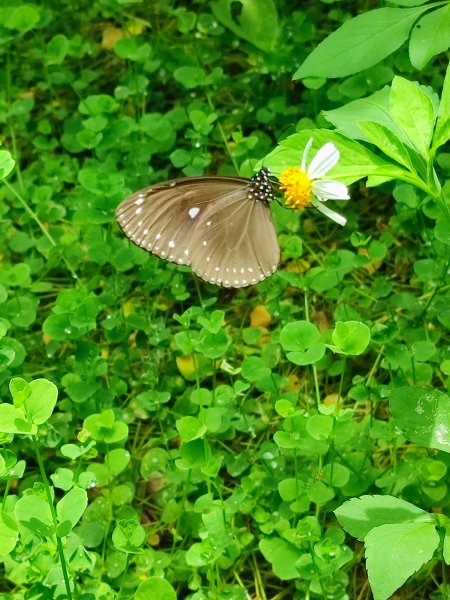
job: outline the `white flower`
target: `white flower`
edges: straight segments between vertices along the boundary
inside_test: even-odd
[[[342,183],[337,181],[321,178],[339,161],[340,153],[331,141],[320,148],[307,167],[307,156],[313,141],[312,137],[306,144],[301,163],[301,167],[289,167],[282,172],[279,178],[280,188],[284,193],[286,200],[285,205],[301,210],[311,205],[340,225],[346,225],[346,219],[342,216],[327,207],[324,203],[328,200],[349,200],[348,188]]]

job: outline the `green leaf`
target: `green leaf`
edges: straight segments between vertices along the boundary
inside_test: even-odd
[[[192,89],[206,84],[206,74],[204,70],[199,67],[189,66],[183,66],[176,69],[173,74],[175,80],[182,84],[186,89]]]
[[[217,0],[211,3],[211,7],[214,15],[220,22],[237,35],[248,41],[260,49],[266,51],[270,51],[274,49],[278,36],[278,17],[275,4],[272,0],[240,0],[236,2],[232,0]],[[241,11],[236,16],[236,10]]]
[[[40,425],[47,421],[53,413],[57,400],[58,390],[55,384],[45,379],[37,379],[29,383],[31,394],[24,402],[24,407],[27,415],[35,425]]]
[[[138,552],[140,547],[145,541],[145,530],[136,519],[122,519],[116,522],[117,524],[112,534],[112,540],[116,548],[122,551],[130,553],[134,553]]]
[[[365,537],[366,555],[366,562],[369,580],[373,594],[375,600],[388,600],[401,585],[431,559],[439,544],[439,536],[434,523],[402,523],[383,525],[375,528]]]
[[[429,388],[423,388],[416,386],[404,386],[392,390],[389,398],[391,413],[397,425],[409,440],[422,446],[438,449],[448,453],[450,449],[450,397],[445,393]]]
[[[24,410],[7,403],[2,403],[0,406],[0,431],[3,433],[36,435],[37,431],[37,427],[29,421],[25,414]]]
[[[13,399],[13,403],[16,408],[22,408],[25,402],[31,395],[31,388],[29,384],[25,379],[19,377],[15,377],[10,380],[9,387],[10,392]]]
[[[320,340],[321,336],[319,331],[315,325],[306,321],[299,321],[295,322],[289,323],[282,328],[279,341],[285,351],[303,351],[307,350],[309,346],[316,343]]]
[[[24,527],[41,536],[50,536],[53,530],[53,524],[51,512],[48,502],[33,494],[29,494],[20,498],[16,503],[14,509],[15,519]]]
[[[285,168],[300,165],[304,149],[309,139],[313,138],[313,145],[310,151],[310,156],[327,142],[333,142],[340,153],[340,159],[337,165],[327,172],[327,177],[349,184],[368,176],[385,176],[389,178],[402,177],[406,172],[392,163],[385,160],[354,140],[349,139],[333,131],[327,130],[304,130],[286,138],[271,152],[261,161],[255,167],[268,166],[273,174],[278,177]]]
[[[388,128],[374,122],[358,122],[359,127],[369,141],[375,145],[385,154],[396,161],[409,170],[413,170],[413,167],[410,156],[407,149],[400,139]]]
[[[105,457],[105,462],[112,476],[116,476],[126,469],[129,463],[131,458],[130,452],[123,448],[117,448],[108,452]]]
[[[435,118],[433,104],[428,94],[423,91],[418,84],[398,76],[396,76],[392,83],[390,99],[390,112],[393,119],[403,132],[412,148],[415,149],[427,160],[433,132]]]
[[[356,538],[362,541],[371,530],[382,525],[391,523],[392,524],[416,522],[420,523],[427,522],[434,522],[433,515],[402,499],[387,495],[383,496],[376,496],[365,495],[345,502],[338,508],[334,512],[339,522],[346,531]]]
[[[164,142],[174,135],[173,127],[169,120],[164,118],[160,113],[152,113],[150,114],[146,114],[140,119],[139,124],[140,129],[146,133],[150,137],[158,141]]]
[[[327,415],[311,415],[306,424],[306,430],[314,439],[319,440],[327,440],[330,436],[333,430],[333,425],[334,421],[332,417]]]
[[[79,171],[78,175],[78,179],[83,188],[96,195],[105,196],[109,197],[122,192],[124,184],[124,176],[120,173],[108,173],[88,168]]]
[[[13,517],[5,512],[0,512],[0,556],[5,556],[13,551],[19,539],[19,535],[17,525]]]
[[[450,563],[450,524],[447,523],[445,526],[445,534],[443,544],[443,557],[446,564],[449,565]]]
[[[50,476],[54,486],[65,491],[69,490],[73,487],[74,479],[74,474],[71,469],[63,468],[57,468],[54,474]]]
[[[190,397],[191,402],[200,406],[207,406],[211,405],[213,397],[212,393],[209,389],[205,388],[199,388],[191,392]]]
[[[141,39],[132,36],[130,37],[125,37],[117,41],[114,48],[115,53],[121,58],[137,62],[144,62],[150,57],[151,51],[151,46],[147,43],[143,43]]]
[[[253,357],[246,357],[242,363],[242,376],[249,381],[255,382],[271,374],[271,370],[266,366],[261,358],[255,356]]]
[[[386,86],[382,89],[377,91],[371,95],[348,103],[336,109],[324,111],[323,115],[340,133],[352,139],[361,139],[365,141],[369,141],[364,134],[359,126],[359,122],[369,121],[383,126],[398,137],[402,137],[402,131],[397,126],[393,120],[389,112],[390,88]]]
[[[162,472],[164,471],[169,460],[169,454],[165,449],[157,447],[149,450],[145,454],[142,459],[140,469],[141,476],[146,479],[153,473],[158,472],[156,471]]]
[[[450,138],[450,63],[447,67],[440,103],[435,132],[433,140],[433,148],[434,150],[446,143]]]
[[[199,339],[195,347],[197,351],[206,357],[211,359],[215,359],[219,358],[225,354],[231,342],[224,330],[221,330],[216,333],[211,333],[203,331],[200,334]]]
[[[9,16],[3,24],[10,29],[15,29],[23,33],[27,32],[34,28],[40,20],[40,15],[38,6],[31,4],[26,4],[16,7],[11,5],[8,10]]]
[[[186,416],[176,421],[176,427],[178,431],[183,442],[190,442],[196,439],[200,438],[206,433],[207,429],[205,425],[201,424],[199,420],[194,417],[190,416]]]
[[[325,77],[329,78],[346,76],[366,69],[378,63],[395,51],[405,42],[413,25],[420,15],[430,7],[420,7],[418,8],[383,8],[372,10],[346,21],[343,25],[324,40],[318,46],[307,58],[292,78],[297,79],[308,77]]]
[[[134,600],[147,600],[150,598],[154,598],[160,600],[176,600],[177,596],[175,591],[168,581],[159,577],[153,576],[141,582],[134,594]]]
[[[118,110],[119,106],[118,102],[111,96],[105,94],[89,95],[81,101],[79,105],[79,109],[80,113],[91,116],[98,115],[105,113],[112,113]]]
[[[446,51],[450,45],[450,5],[440,7],[421,18],[414,27],[410,38],[409,51],[410,60],[414,67],[420,70],[424,68],[431,58]]]
[[[3,179],[9,175],[14,168],[15,162],[11,155],[8,151],[4,150],[0,150],[0,179]]]
[[[344,354],[353,355],[359,355],[363,353],[367,347],[370,341],[370,330],[365,324],[358,321],[348,321],[344,322],[336,322],[335,328],[332,334],[332,341],[335,346],[329,345],[329,346],[333,351]]]
[[[110,444],[116,443],[125,439],[128,435],[128,427],[126,423],[120,421],[116,423],[114,413],[111,409],[107,409],[100,414],[95,414],[91,415],[84,420],[83,426],[89,433],[93,440],[100,441]]]
[[[271,565],[274,573],[278,577],[282,580],[289,580],[299,577],[299,572],[295,565],[296,562],[302,555],[301,551],[293,545],[279,538],[276,537],[272,538],[263,538],[259,543],[259,548],[264,557]]]
[[[45,61],[47,65],[58,65],[62,63],[68,51],[69,47],[69,42],[66,36],[61,34],[56,34],[48,43],[46,49]]]
[[[441,242],[446,245],[450,245],[450,226],[448,220],[444,215],[440,214],[437,219],[436,224],[434,229],[434,233],[437,239]],[[449,128],[449,138],[450,136],[450,127]],[[450,120],[448,124],[450,125]]]
[[[87,506],[87,492],[80,487],[75,487],[68,492],[63,497],[56,505],[56,511],[59,523],[63,523],[69,521],[72,529],[77,524],[84,512]]]

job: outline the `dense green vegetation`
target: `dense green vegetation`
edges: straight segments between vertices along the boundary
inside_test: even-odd
[[[450,220],[449,199],[450,77],[445,54],[450,40],[450,3],[421,0],[393,0],[389,3],[280,0],[150,1],[116,0],[21,2],[0,2],[1,87],[0,214],[0,487],[3,496],[0,517],[0,599],[275,600],[329,599],[333,600],[442,599],[450,597],[446,571],[450,558],[449,483],[450,453],[450,286]],[[168,178],[215,173],[249,177],[264,163],[277,178],[287,167],[298,167],[310,137],[315,151],[331,141],[341,154],[329,177],[349,186],[351,201],[329,204],[348,219],[343,228],[312,207],[297,211],[271,203],[283,256],[277,273],[257,285],[235,291],[207,284],[184,268],[163,261],[130,243],[115,224],[114,208],[132,192]]]

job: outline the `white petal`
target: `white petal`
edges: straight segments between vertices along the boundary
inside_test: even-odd
[[[329,200],[327,199],[336,200],[349,200],[350,198],[347,187],[342,183],[337,181],[331,180],[317,180],[312,183],[312,192],[320,199]]]
[[[336,165],[341,155],[333,143],[329,142],[320,148],[312,160],[307,170],[308,179],[316,179],[322,176],[329,171],[332,167]]]
[[[341,215],[333,211],[323,204],[317,200],[311,198],[311,204],[317,208],[320,212],[338,224],[342,226],[346,225],[347,219]]]
[[[306,173],[307,169],[306,167],[307,157],[308,154],[310,149],[313,142],[313,138],[310,138],[305,146],[303,154],[301,166],[301,170]]]

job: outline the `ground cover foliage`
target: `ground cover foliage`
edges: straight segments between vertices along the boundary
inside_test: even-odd
[[[447,202],[450,159],[444,148],[450,134],[450,78],[446,77],[450,6],[446,3],[403,0],[389,3],[246,0],[130,2],[126,0],[10,2],[0,4],[1,51],[0,252],[0,478],[3,499],[0,517],[0,598],[28,598],[244,600],[327,599],[448,598],[446,566],[450,561],[448,508],[450,328],[449,285],[450,213]],[[132,191],[171,177],[212,173],[251,175],[262,162],[277,176],[286,166],[297,166],[310,136],[316,148],[331,140],[342,156],[332,175],[350,185],[351,201],[339,208],[349,221],[343,229],[310,208],[301,213],[272,204],[283,255],[278,273],[256,286],[237,291],[222,289],[196,279],[187,268],[166,263],[128,243],[114,222],[114,207]]]

